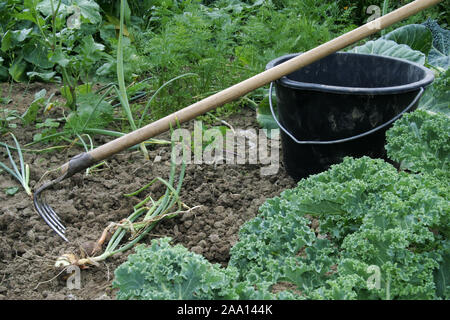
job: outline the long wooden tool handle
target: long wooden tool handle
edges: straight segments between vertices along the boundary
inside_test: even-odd
[[[91,163],[95,163],[104,159],[125,149],[138,144],[150,138],[169,130],[171,126],[175,126],[177,122],[182,123],[193,119],[226,103],[237,99],[252,91],[310,64],[350,45],[415,14],[441,2],[443,0],[416,0],[390,13],[349,32],[276,66],[191,105],[156,121],[96,148],[86,154],[84,158]],[[68,162],[60,168],[64,172],[70,167]]]

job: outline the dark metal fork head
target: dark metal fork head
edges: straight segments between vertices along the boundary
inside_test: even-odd
[[[44,184],[35,191],[33,197],[34,207],[38,213],[44,220],[60,237],[66,241],[69,241],[65,236],[65,227],[56,213],[46,201],[43,192],[65,179],[89,167],[97,162],[89,153],[82,153],[75,156],[62,166],[59,169],[61,176]]]
[[[60,182],[63,179],[59,178],[54,180],[53,180],[44,184],[35,191],[33,197],[34,206],[37,212],[52,229],[63,239],[68,242],[68,240],[65,236],[66,227],[62,224],[61,220],[51,206],[47,203],[43,194],[44,191],[50,188],[54,185]]]

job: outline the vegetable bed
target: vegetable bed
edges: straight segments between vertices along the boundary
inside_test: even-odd
[[[110,222],[117,222],[129,215],[140,199],[124,197],[123,194],[135,191],[156,177],[168,178],[170,167],[170,146],[159,146],[149,150],[151,159],[161,155],[160,162],[145,161],[139,152],[125,152],[111,158],[102,169],[87,176],[80,174],[64,182],[56,189],[46,192],[47,200],[61,216],[68,228],[67,234],[72,243],[67,244],[58,237],[33,210],[31,199],[22,191],[7,196],[5,189],[19,186],[11,176],[2,173],[0,185],[0,297],[10,299],[103,299],[116,298],[111,285],[115,269],[133,250],[114,256],[97,266],[81,271],[81,290],[68,290],[66,283],[67,273],[54,268],[55,260],[61,254],[71,252],[80,254],[79,246],[88,241],[96,241]],[[172,237],[174,243],[178,243],[216,263],[227,265],[230,247],[237,241],[239,227],[257,214],[258,208],[266,199],[279,194],[283,190],[295,185],[281,168],[278,174],[261,179],[259,165],[188,165],[180,199],[191,207],[202,206],[184,216],[162,221],[141,243],[150,243],[151,239],[166,236]],[[46,171],[59,165],[81,151],[75,147],[64,151],[38,154],[25,152],[24,159],[31,167],[31,187],[35,184]],[[238,128],[257,128],[253,110],[244,108],[242,112],[231,117],[227,122]],[[27,95],[23,96],[24,86],[14,85],[13,99],[25,109],[33,99],[34,93],[42,89],[43,84],[32,84]],[[21,144],[31,141],[35,129],[25,130],[18,128],[13,131]],[[165,187],[161,184],[153,184],[149,193],[156,199],[163,194]],[[0,161],[8,163],[7,156],[2,154]],[[50,93],[55,89],[49,85],[43,85]],[[106,142],[98,139],[97,144]]]
[[[0,81],[0,107],[0,299],[436,299],[450,299],[450,115],[449,96],[450,34],[442,4],[345,50],[404,58],[432,69],[436,80],[426,90],[416,111],[402,116],[387,133],[386,157],[379,159],[347,157],[324,172],[294,183],[281,166],[275,174],[262,176],[262,164],[189,164],[176,167],[184,176],[183,185],[175,179],[175,166],[171,164],[171,136],[168,132],[99,163],[45,191],[45,199],[62,218],[70,242],[63,242],[34,211],[30,194],[62,164],[78,154],[127,133],[254,74],[277,55],[308,50],[360,24],[358,12],[365,12],[364,2],[348,6],[340,1],[163,1],[153,6],[141,1],[59,1],[56,9],[53,0],[0,2]],[[214,125],[221,139],[235,129],[277,128],[268,108],[268,89],[261,88],[202,117],[208,128]],[[215,144],[217,136],[209,136],[191,147],[200,152]],[[103,259],[99,258],[134,239],[141,244]],[[383,0],[383,14],[399,6]],[[181,125],[195,136],[194,121]]]

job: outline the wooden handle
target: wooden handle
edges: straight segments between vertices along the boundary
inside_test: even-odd
[[[393,24],[403,20],[442,1],[443,0],[416,0],[388,14],[370,22],[358,28],[276,66],[191,105],[156,121],[96,148],[88,153],[95,161],[100,161],[127,148],[138,144],[150,138],[169,130],[171,126],[175,127],[177,122],[182,123],[191,120],[226,103],[237,99],[252,91],[310,64],[371,35]]]

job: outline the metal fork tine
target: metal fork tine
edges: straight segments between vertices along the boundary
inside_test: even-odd
[[[61,220],[54,210],[52,208],[46,201],[44,198],[41,203],[45,210],[48,215],[54,219],[55,223],[57,223],[60,228],[64,230],[66,229],[64,225],[62,225]]]
[[[58,170],[61,174],[59,177],[53,180],[46,182],[35,191],[33,197],[34,206],[37,212],[52,229],[63,239],[68,242],[68,240],[64,235],[66,229],[58,215],[46,201],[43,192],[51,187],[56,185],[63,180],[70,177],[76,173],[88,168],[98,162],[90,153],[82,153],[73,157],[66,163],[61,166]]]
[[[48,218],[52,220],[53,221],[55,226],[63,232],[65,232],[65,226],[59,221],[61,221],[54,211],[47,203],[43,202],[41,203]]]
[[[64,240],[68,242],[68,240],[64,234],[66,229],[62,224],[60,219],[54,210],[46,203],[45,199],[42,199],[41,192],[46,188],[42,188],[35,192],[33,199],[34,204],[37,212],[50,227]]]
[[[37,204],[37,210],[38,212],[41,216],[46,218],[52,228],[56,228],[62,231],[64,231],[63,227],[62,229],[61,227],[61,223],[58,222],[48,211],[45,204],[40,200],[42,199],[38,199]]]
[[[49,220],[47,216],[41,212],[40,211],[40,215],[47,224],[63,239],[68,242],[68,240],[65,236],[63,232],[58,229],[59,228],[54,227],[53,222]]]

